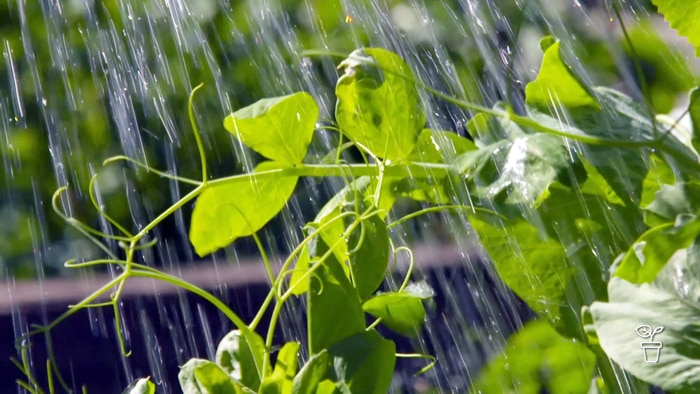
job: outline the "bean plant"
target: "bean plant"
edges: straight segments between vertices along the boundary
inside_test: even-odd
[[[344,72],[336,84],[335,127],[342,143],[319,163],[306,162],[307,152],[320,117],[314,98],[305,91],[261,100],[224,118],[224,127],[241,142],[264,158],[252,172],[210,180],[203,143],[196,126],[190,97],[190,117],[201,159],[201,180],[191,180],[148,169],[191,186],[191,191],[136,233],[113,221],[96,201],[93,185],[89,188],[97,210],[120,234],[107,235],[61,213],[58,202],[63,189],[55,193],[54,208],[64,219],[99,245],[108,258],[87,262],[69,261],[69,267],[115,264],[121,273],[48,326],[36,328],[30,335],[45,333],[81,308],[112,306],[123,348],[118,305],[126,282],[134,276],[161,280],[193,292],[217,307],[236,327],[220,341],[214,360],[192,359],[180,368],[179,381],[185,393],[385,393],[390,387],[397,357],[425,357],[430,368],[430,355],[396,353],[396,344],[376,331],[378,324],[409,337],[419,333],[425,318],[424,302],[434,295],[425,283],[411,281],[411,268],[396,291],[378,292],[398,252],[411,256],[411,249],[392,242],[391,228],[429,212],[456,211],[467,218],[501,278],[538,316],[511,337],[502,355],[490,361],[471,385],[474,392],[648,392],[653,385],[674,392],[694,392],[699,388],[700,232],[700,90],[691,91],[687,114],[692,121],[689,129],[666,116],[653,114],[650,103],[636,101],[619,90],[584,85],[563,58],[561,43],[549,36],[541,41],[543,57],[538,77],[526,86],[526,113],[516,113],[507,102],[487,108],[442,93],[418,81],[409,66],[396,54],[381,48],[358,48],[338,65]],[[253,237],[265,263],[272,286],[256,317],[247,323],[215,296],[178,278],[135,261],[136,251],[154,245],[149,232],[169,216],[190,202],[194,204],[188,238],[199,257],[229,246],[240,237]],[[301,177],[343,177],[347,183],[302,230],[304,237],[277,270],[270,263],[256,234],[285,207]],[[426,116],[418,94],[422,90],[475,113],[466,127],[470,140],[453,132],[425,128]],[[293,297],[305,298],[308,335],[304,343],[288,342],[273,353],[273,339],[284,305]],[[659,0],[657,5],[674,27],[700,47],[700,35],[679,16],[694,6]],[[430,206],[392,221],[391,209],[398,198],[410,198]],[[656,364],[644,359],[639,341],[654,337],[664,344]],[[24,361],[17,364],[28,376],[18,383],[30,392],[43,392],[30,370],[23,346]],[[147,377],[134,382],[125,393],[153,393],[156,387]],[[360,163],[343,162],[341,152],[350,148],[359,149],[365,160]],[[101,243],[101,237],[117,241],[124,250],[119,256]],[[267,327],[259,326],[267,312],[272,316]],[[106,162],[127,161],[147,167],[124,156]],[[108,292],[112,295],[108,303],[95,301]],[[301,365],[300,347],[310,356]]]

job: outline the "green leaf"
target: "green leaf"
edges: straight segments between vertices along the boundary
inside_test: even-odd
[[[352,141],[365,147],[376,156],[393,161],[405,160],[414,149],[419,132],[423,129],[426,119],[411,69],[398,55],[380,48],[366,48],[354,51],[338,66],[345,69],[345,73],[338,81],[336,87],[336,95],[338,99],[336,107],[336,119],[340,128]]]
[[[561,319],[560,305],[567,305],[566,289],[576,270],[569,264],[565,248],[557,241],[540,232],[537,227],[523,219],[504,220],[495,215],[477,212],[469,217],[470,222],[492,261],[501,279],[539,315],[549,318],[554,324],[558,324]]]
[[[154,383],[150,381],[150,378],[140,378],[131,383],[121,394],[155,394],[155,390],[156,388]]]
[[[692,135],[691,140],[692,144],[696,151],[700,152],[700,88],[697,87],[691,90],[689,100],[689,106],[688,111],[691,119],[692,127]]]
[[[609,285],[609,303],[597,302],[591,305],[590,310],[593,320],[592,327],[602,348],[609,357],[636,377],[661,388],[676,393],[695,393],[700,385],[700,324],[698,318],[700,307],[700,246],[697,241],[689,248],[678,250],[652,283],[635,284],[618,277],[611,278]],[[653,337],[641,338],[638,333],[640,326],[647,326],[657,333]]]
[[[353,211],[357,208],[361,212],[366,206],[366,197],[365,192],[371,184],[370,177],[361,177],[351,182],[332,197],[321,209],[317,214],[314,220],[314,228],[325,224],[336,218],[349,210]],[[335,243],[342,235],[345,232],[346,226],[352,218],[347,220],[336,220],[332,223],[325,226],[321,231],[321,236],[329,246],[335,244],[334,249],[334,253],[339,261],[344,263],[349,257],[349,252],[347,242]]]
[[[657,225],[675,221],[678,215],[687,214],[696,214],[700,209],[700,183],[696,181],[681,182],[671,185],[662,185],[656,193],[653,201],[645,207],[645,211],[654,218],[648,218],[647,223],[651,225]]]
[[[310,259],[308,247],[304,246],[298,255],[294,270],[290,278],[289,287],[294,295],[300,295],[306,293],[309,288],[309,278],[304,278],[304,276],[310,267]]]
[[[525,135],[509,140],[503,140],[478,150],[465,153],[456,159],[461,173],[466,177],[471,190],[477,196],[491,200],[503,201],[507,204],[521,204],[532,205],[541,199],[552,183],[569,174],[569,169],[572,165],[571,156],[562,138],[545,134]]]
[[[501,355],[491,361],[480,373],[472,388],[472,392],[496,393],[584,393],[588,391],[595,367],[596,357],[584,344],[562,337],[546,321],[537,320],[529,322],[509,338],[506,347]]]
[[[359,295],[350,282],[340,263],[331,252],[325,261],[314,263],[322,265],[315,270],[315,275],[310,281],[310,288],[308,293],[308,315],[307,319],[309,350],[311,354],[315,354],[339,341],[365,329],[365,322]],[[312,257],[316,259],[324,255],[329,249],[323,239],[317,238],[315,248],[310,249]]]
[[[385,221],[377,214],[364,218],[358,227],[347,236],[343,235],[348,227],[355,219],[355,215],[348,216],[343,219],[336,219],[345,212],[365,212],[370,198],[366,194],[373,188],[369,177],[362,177],[351,183],[335,195],[319,212],[311,229],[323,226],[320,236],[327,245],[334,245],[334,255],[344,268],[349,267],[348,275],[363,301],[373,294],[384,279],[389,262],[390,245],[388,232]],[[305,257],[300,257],[301,264],[297,263],[297,269],[291,279],[292,283],[298,282],[305,271],[304,266],[308,267]],[[298,295],[309,286],[301,283],[294,292]],[[315,245],[313,240],[309,245]]]
[[[491,145],[495,144],[505,139],[513,139],[524,136],[526,133],[522,128],[511,120],[484,113],[478,113],[467,123],[466,127],[468,134],[474,138],[475,146],[482,148],[486,148]],[[498,106],[494,106],[495,110],[504,111]]]
[[[377,214],[360,221],[360,228],[352,232],[348,239],[348,245],[351,249],[349,253],[350,270],[352,282],[360,297],[364,301],[372,295],[383,281],[389,264],[390,243],[388,230],[385,222]]]
[[[366,301],[363,305],[363,310],[375,317],[382,319],[382,323],[392,330],[403,335],[410,336],[416,336],[424,323],[425,317],[425,310],[421,301],[432,296],[432,290],[428,289],[429,291],[422,290],[414,284],[414,286],[407,287],[403,292],[397,293],[386,293],[380,294]],[[414,288],[420,291],[413,291]]]
[[[191,359],[182,367],[178,375],[179,381],[183,392],[189,394],[228,394],[243,393],[242,387],[238,384],[218,366],[211,361],[199,359]]]
[[[312,356],[302,368],[294,379],[293,384],[293,394],[331,394],[335,392],[335,384],[326,378],[327,373],[329,366],[329,351],[326,349]]]
[[[450,163],[458,156],[469,151],[476,150],[477,148],[472,141],[453,132],[424,129],[420,134],[417,141],[415,149],[409,158],[413,161],[435,163]]]
[[[587,90],[572,73],[560,56],[560,42],[554,42],[545,51],[538,77],[526,85],[526,100],[527,104],[543,110],[561,107],[571,108],[578,107],[599,107],[596,101]]]
[[[660,272],[678,251],[689,247],[700,234],[700,218],[693,215],[684,215],[679,217],[678,223],[669,223],[657,226],[644,233],[630,248],[623,258],[615,272],[615,276],[635,284],[652,282]]]
[[[659,13],[661,13],[672,28],[676,29],[680,35],[686,37],[691,44],[695,47],[695,52],[696,56],[700,56],[700,1],[696,0],[652,0],[652,2],[658,9]]]
[[[375,330],[358,333],[339,342],[310,359],[294,380],[294,393],[332,393],[336,392],[352,394],[383,394],[387,392],[390,386],[396,359],[394,342],[381,337]]]
[[[207,187],[198,198],[193,212],[189,238],[199,256],[204,256],[229,245],[239,237],[248,236],[259,230],[281,210],[291,196],[297,183],[298,177],[288,176],[256,176],[255,172],[268,171],[283,168],[279,163],[269,162],[263,162],[257,166],[254,173],[247,177],[241,177],[224,183],[220,183]]]
[[[226,335],[219,343],[216,353],[216,363],[228,374],[234,379],[245,386],[255,390],[259,389],[260,381],[263,371],[263,365],[266,354],[264,341],[258,334],[251,330],[247,330],[243,332],[239,330],[233,330]]]
[[[300,92],[287,96],[262,99],[251,105],[241,109],[226,117],[224,121],[224,127],[242,142],[260,154],[271,160],[290,165],[301,163],[307,152],[319,113],[319,109],[312,96],[305,92]]]
[[[278,355],[272,374],[268,376],[262,384],[259,393],[262,394],[291,394],[293,387],[293,380],[296,374],[298,363],[298,352],[301,344],[294,342],[288,342],[283,346]]]

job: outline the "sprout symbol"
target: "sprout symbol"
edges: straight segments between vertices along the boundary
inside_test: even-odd
[[[643,349],[645,362],[650,363],[658,363],[660,350],[664,345],[660,342],[654,342],[653,337],[665,330],[663,326],[652,329],[652,327],[647,325],[641,325],[635,329],[637,335],[644,339],[648,339],[648,342],[641,342],[641,348]]]
[[[636,333],[642,338],[645,339],[649,338],[649,341],[652,342],[653,340],[654,335],[661,333],[664,329],[663,325],[652,330],[651,326],[645,325],[641,325],[635,329]]]

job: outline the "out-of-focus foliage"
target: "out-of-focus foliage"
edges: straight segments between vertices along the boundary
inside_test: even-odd
[[[368,1],[287,0],[276,2],[249,0],[184,2],[113,0],[95,2],[76,0],[61,2],[0,1],[0,151],[0,265],[0,275],[34,279],[40,271],[52,276],[61,272],[64,259],[93,257],[100,252],[69,229],[50,209],[51,196],[58,186],[70,185],[70,199],[59,204],[72,215],[94,226],[101,223],[89,203],[87,186],[92,174],[97,172],[100,202],[113,218],[131,228],[138,228],[183,192],[177,186],[130,165],[101,166],[105,157],[122,154],[183,176],[196,177],[198,169],[195,146],[185,112],[187,93],[201,81],[206,86],[195,108],[209,154],[212,176],[221,176],[252,168],[255,156],[223,132],[220,120],[236,109],[259,98],[307,89],[321,100],[321,117],[332,118],[331,100],[337,72],[333,58],[300,58],[302,49],[326,49],[344,54],[367,44],[398,50],[423,81],[441,90],[489,105],[502,98],[515,103],[525,82],[534,78],[539,54],[537,40],[550,32],[568,42],[581,43],[572,50],[586,65],[585,75],[600,85],[616,85],[635,93],[633,52],[640,61],[653,106],[662,113],[673,108],[677,97],[693,83],[693,75],[682,57],[649,27],[647,12],[654,10],[638,8],[628,27],[633,46],[626,45],[619,31],[602,34],[599,27],[615,15],[596,1],[581,1],[579,7],[568,1],[530,2],[495,1],[467,10],[457,0],[429,1],[421,8],[408,1]],[[168,260],[189,261],[195,257],[187,242],[183,216],[168,221],[155,235],[167,241],[145,258],[157,263]],[[431,98],[440,115],[429,119],[430,128],[462,130],[470,114]],[[297,192],[300,201],[308,201],[312,193],[301,186]],[[294,219],[311,211],[302,203]]]

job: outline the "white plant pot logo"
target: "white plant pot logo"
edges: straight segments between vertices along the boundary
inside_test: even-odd
[[[658,363],[659,361],[660,351],[663,346],[662,342],[654,342],[653,337],[657,334],[661,333],[664,329],[663,325],[655,328],[655,329],[648,325],[641,325],[635,329],[636,333],[643,339],[647,339],[649,340],[641,343],[641,347],[644,353],[644,359],[646,363]]]

